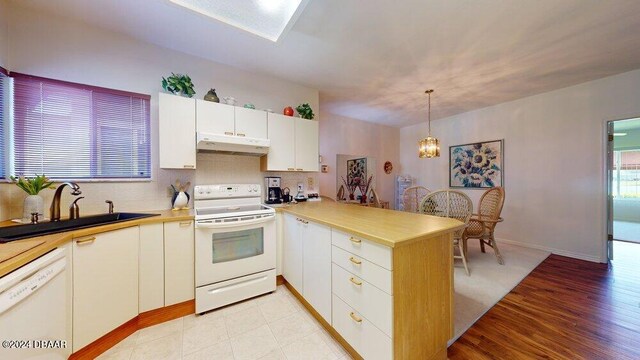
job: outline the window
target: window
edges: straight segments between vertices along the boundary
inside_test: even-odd
[[[9,108],[7,101],[9,97],[9,79],[6,75],[6,71],[0,67],[0,179],[6,178],[6,154],[7,152],[5,147],[7,142],[5,139],[7,133],[5,129],[6,127],[6,123],[5,119],[8,118],[8,113],[7,109]]]
[[[630,150],[628,151],[614,151],[614,160],[613,185],[614,197],[619,198],[630,198],[640,200],[640,150]]]
[[[13,162],[14,174],[21,175],[45,174],[52,179],[60,180],[65,179],[81,180],[86,179],[150,179],[150,115],[149,96],[41,78],[20,74],[12,74],[14,99],[13,104],[13,141],[14,151]]]

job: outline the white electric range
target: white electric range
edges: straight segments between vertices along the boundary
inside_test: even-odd
[[[262,205],[262,187],[258,184],[219,184],[215,185],[199,185],[194,187],[195,228],[195,247],[196,313],[200,313],[272,291],[276,290],[276,238],[275,209]]]

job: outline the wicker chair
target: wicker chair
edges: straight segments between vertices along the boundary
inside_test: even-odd
[[[379,197],[377,193],[373,188],[370,192],[371,207],[381,208],[382,207]]]
[[[496,243],[494,235],[494,231],[497,223],[504,221],[500,216],[503,207],[505,196],[505,190],[501,187],[495,187],[486,191],[481,197],[478,208],[478,213],[473,215],[463,235],[463,246],[466,253],[468,239],[479,239],[480,243],[481,251],[485,253],[485,245],[492,247],[499,264],[503,265],[504,261]]]
[[[344,197],[345,190],[343,185],[340,185],[339,189],[336,196],[336,200],[339,201],[345,200],[345,195]]]
[[[471,217],[473,209],[473,204],[470,198],[462,192],[450,190],[441,190],[428,194],[422,201],[420,205],[420,212],[429,215],[452,218],[462,221],[466,225]],[[467,263],[466,255],[463,248],[463,236],[466,229],[461,229],[454,232],[453,236],[454,258],[462,260],[466,273],[469,277],[470,274]],[[456,248],[460,255],[455,255]]]
[[[420,186],[413,186],[408,188],[403,192],[402,199],[402,211],[412,212],[416,213],[419,212],[419,207],[424,197],[430,192],[427,188]]]

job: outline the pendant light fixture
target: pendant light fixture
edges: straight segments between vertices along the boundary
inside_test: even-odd
[[[431,95],[434,91],[433,88],[425,91],[426,94],[428,94],[428,136],[419,141],[419,158],[431,158],[440,156],[440,147],[439,140],[436,138],[431,136],[430,127],[430,101]]]

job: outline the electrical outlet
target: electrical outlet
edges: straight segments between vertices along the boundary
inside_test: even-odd
[[[310,189],[314,189],[314,181],[313,177],[308,177],[307,180],[307,187],[310,191]]]

